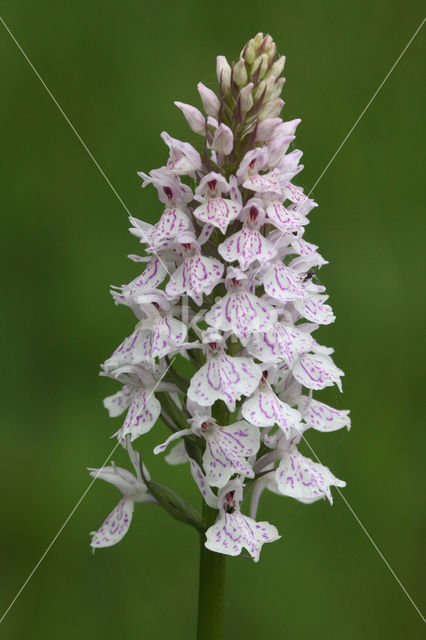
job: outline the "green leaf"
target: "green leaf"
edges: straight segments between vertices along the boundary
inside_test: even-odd
[[[199,513],[185,500],[179,495],[167,487],[152,481],[145,481],[150,492],[162,507],[173,517],[178,520],[192,526],[200,531],[204,531],[203,521]]]

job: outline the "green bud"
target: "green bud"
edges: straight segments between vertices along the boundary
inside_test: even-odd
[[[262,54],[259,58],[258,56],[252,66],[251,73],[254,76],[258,71],[259,75],[259,79],[261,79],[264,75],[265,74],[268,67],[268,58],[266,54]],[[260,67],[260,73],[258,70]]]
[[[233,73],[234,79],[236,83],[239,87],[245,86],[248,80],[248,76],[244,60],[240,59],[233,67]]]
[[[268,76],[271,75],[275,76],[277,79],[282,74],[284,67],[286,58],[284,57],[286,56],[281,56],[279,59],[274,62],[267,74]]]
[[[240,111],[243,116],[251,109],[254,103],[252,94],[253,84],[254,83],[250,83],[240,91],[238,98],[239,105],[240,107]]]
[[[256,56],[256,52],[255,48],[254,41],[252,38],[247,44],[244,50],[243,49],[244,57],[244,58],[247,64],[251,65],[254,61]]]

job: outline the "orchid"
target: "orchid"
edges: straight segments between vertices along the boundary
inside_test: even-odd
[[[323,284],[317,279],[318,270],[327,263],[315,245],[305,239],[306,226],[317,205],[294,181],[303,167],[300,163],[302,152],[293,147],[299,119],[281,120],[284,56],[279,57],[272,37],[259,34],[245,45],[238,61],[230,65],[224,56],[217,57],[218,95],[200,82],[197,86],[203,110],[183,102],[175,102],[192,131],[203,139],[199,149],[164,132],[160,135],[170,151],[163,167],[139,173],[143,187],[154,186],[160,202],[158,223],[152,224],[132,216],[130,232],[142,247],[141,255],[131,253],[130,258],[140,270],[130,283],[111,288],[114,303],[131,308],[137,322],[102,366],[101,374],[121,383],[121,389],[103,401],[112,419],[125,414],[114,435],[130,457],[137,476],[114,465],[90,473],[115,485],[124,497],[91,540],[93,549],[108,546],[121,540],[129,528],[135,502],[155,502],[175,518],[198,529],[202,539],[198,638],[219,638],[209,630],[213,609],[220,622],[223,609],[223,556],[246,556],[258,562],[263,545],[281,538],[274,524],[255,520],[263,490],[307,503],[326,498],[332,503],[331,487],[346,486],[326,466],[303,455],[304,433],[311,428],[324,433],[350,426],[349,411],[328,406],[313,397],[313,393],[335,384],[341,392],[343,371],[333,362],[331,348],[320,345],[313,335],[317,328],[336,320]],[[189,471],[203,498],[202,514],[171,489],[151,479],[135,446],[143,447],[145,433],[154,429],[158,439],[153,454],[166,453],[165,461]]]

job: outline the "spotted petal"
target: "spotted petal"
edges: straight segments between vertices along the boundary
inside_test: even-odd
[[[130,435],[131,442],[142,434],[146,433],[153,427],[159,416],[161,411],[161,405],[150,388],[139,390],[136,391],[124,422],[120,430],[115,434],[121,442],[125,441],[127,435]]]
[[[115,394],[104,399],[103,403],[105,407],[108,411],[110,417],[115,417],[119,415],[128,408],[132,400],[134,393],[134,387],[130,385],[124,385],[121,390],[116,393]]]
[[[210,326],[223,331],[232,331],[240,340],[243,345],[245,345],[253,331],[264,331],[268,330],[277,317],[276,311],[269,303],[246,291],[242,290],[238,290],[229,292],[213,306],[211,310],[206,314],[205,319]]]
[[[272,542],[280,538],[276,527],[266,522],[257,522],[251,518],[244,515],[237,509],[232,513],[223,513],[213,526],[207,530],[205,546],[212,551],[232,556],[238,556],[244,547],[256,563],[259,559],[261,548],[264,543]]]
[[[260,445],[259,436],[259,430],[244,421],[240,421],[231,425],[223,427],[215,426],[209,429],[204,435],[206,442],[206,448],[203,458],[203,465],[209,485],[220,488],[225,486],[233,474],[237,473],[250,478],[255,477],[251,465],[247,462],[246,458],[257,453]]]
[[[120,541],[125,535],[129,529],[134,508],[134,502],[132,498],[123,498],[118,504],[105,521],[97,532],[92,533],[92,540],[90,545],[93,549],[112,546]]]
[[[294,210],[287,209],[278,201],[274,201],[267,207],[266,212],[269,218],[277,228],[284,232],[293,231],[293,230],[300,231],[302,230],[304,225],[308,224],[309,220],[298,212]]]
[[[337,479],[328,468],[301,455],[299,451],[294,447],[285,453],[276,472],[275,478],[280,492],[284,495],[291,497],[305,503],[312,503],[326,496],[332,505],[333,500],[330,488],[331,485],[343,487],[347,484],[344,481]]]
[[[351,425],[351,421],[349,417],[349,410],[338,410],[307,396],[300,396],[298,404],[298,408],[301,413],[308,427],[312,427],[317,430],[323,432],[331,432],[345,427],[349,430]]]
[[[266,293],[276,300],[284,304],[293,301],[303,299],[304,293],[300,276],[281,262],[275,262],[268,267],[263,276],[262,281]]]
[[[138,237],[140,237],[142,242],[146,243],[155,249],[159,247],[165,240],[169,240],[176,237],[180,233],[188,229],[190,222],[186,213],[180,208],[175,207],[165,209],[162,214],[159,221],[152,228],[147,228],[144,222],[132,217],[130,219],[134,226],[131,232]]]
[[[246,270],[256,259],[262,264],[271,260],[276,256],[277,250],[274,245],[267,240],[257,229],[251,229],[245,226],[241,230],[227,238],[225,241],[218,246],[218,253],[228,262],[239,261],[241,269]]]
[[[243,184],[243,188],[244,187],[253,191],[261,193],[268,193],[281,194],[281,188],[279,180],[279,172],[270,172],[270,173],[263,175],[258,174],[248,177]]]
[[[289,439],[293,434],[292,429],[298,429],[301,419],[301,414],[277,397],[272,389],[266,385],[261,385],[251,398],[245,401],[242,407],[242,415],[250,424],[262,427],[269,427],[277,424]]]
[[[312,337],[307,333],[295,327],[288,326],[276,321],[266,333],[253,333],[248,343],[247,348],[248,352],[263,362],[272,363],[279,363],[283,361],[291,368],[296,361],[299,354],[310,350],[314,342]]]
[[[201,221],[206,223],[210,223],[219,228],[222,233],[225,233],[229,223],[238,217],[242,207],[240,203],[220,197],[216,198],[208,198],[199,206],[193,211],[194,216]]]
[[[322,389],[328,386],[337,385],[341,392],[342,388],[340,377],[344,375],[344,372],[337,368],[333,361],[329,356],[322,354],[304,354],[298,360],[293,369],[293,375],[296,380],[309,389],[318,390]]]
[[[198,305],[202,304],[204,293],[208,295],[220,280],[225,266],[219,261],[213,258],[203,257],[198,253],[193,256],[186,257],[183,262],[174,273],[167,284],[165,290],[166,294],[171,298],[187,293]]]
[[[261,371],[254,363],[251,358],[241,357],[232,357],[223,352],[211,357],[192,378],[188,392],[188,398],[203,406],[212,406],[216,400],[223,400],[230,411],[234,411],[236,401],[240,399],[242,395],[249,396],[254,391],[258,384],[261,376]]]
[[[312,322],[324,325],[331,324],[335,319],[331,306],[325,303],[325,300],[327,300],[328,296],[318,295],[313,295],[305,301],[301,300],[294,301],[294,306],[301,316]]]
[[[165,264],[158,259],[152,259],[147,265],[143,273],[129,284],[116,287],[117,290],[112,290],[111,293],[116,304],[123,304],[128,305],[135,300],[135,298],[143,293],[157,288],[163,281],[167,274],[167,270]]]

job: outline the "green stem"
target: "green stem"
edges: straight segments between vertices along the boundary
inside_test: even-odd
[[[213,552],[209,550],[204,546],[205,538],[205,533],[200,534],[200,558],[199,581],[198,621],[197,630],[197,640],[221,640],[223,629],[224,609],[225,571],[225,564],[226,556],[222,554]],[[207,528],[213,524],[217,515],[217,511],[203,504],[203,514],[205,523]]]

